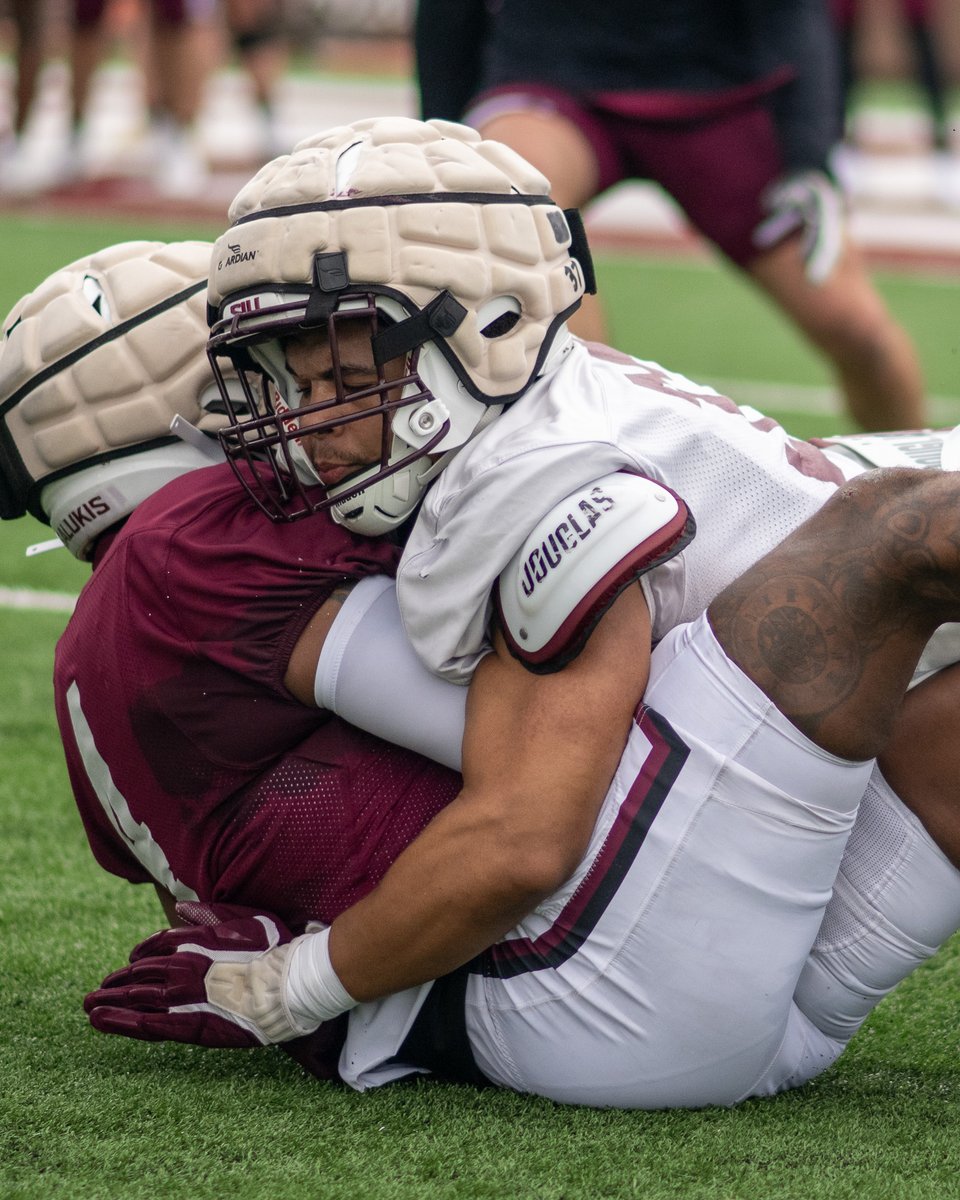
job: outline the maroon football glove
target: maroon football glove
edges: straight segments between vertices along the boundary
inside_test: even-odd
[[[150,1041],[169,1040],[213,1047],[239,1048],[286,1041],[313,1031],[296,1026],[283,1001],[283,970],[293,935],[276,917],[245,907],[188,902],[177,905],[178,915],[196,924],[157,933],[134,948],[130,956],[131,965],[110,974],[83,1002],[92,1026],[101,1031]]]

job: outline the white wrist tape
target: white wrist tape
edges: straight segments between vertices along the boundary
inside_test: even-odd
[[[397,603],[394,581],[381,575],[362,579],[351,591],[327,634],[317,666],[314,689],[316,703],[359,728],[459,771],[460,767],[467,689],[436,678],[420,663],[407,638]]]
[[[305,1028],[315,1028],[317,1024],[331,1020],[356,1006],[358,1002],[344,988],[331,963],[328,945],[330,932],[328,928],[321,931],[302,935],[293,941],[291,951],[286,961],[283,980],[284,1000],[290,1015],[296,1025]]]

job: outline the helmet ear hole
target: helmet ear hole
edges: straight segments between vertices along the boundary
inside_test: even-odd
[[[521,308],[519,303],[514,297],[499,297],[478,309],[478,324],[481,336],[487,339],[499,338],[510,332],[521,320]]]
[[[492,339],[503,336],[511,331],[520,320],[520,313],[507,312],[496,318],[480,331],[483,338]]]

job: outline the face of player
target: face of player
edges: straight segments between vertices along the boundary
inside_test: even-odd
[[[302,443],[324,485],[332,486],[363,468],[380,462],[388,416],[372,414],[302,438]],[[349,399],[352,393],[376,387],[380,378],[373,358],[369,322],[339,323],[337,334],[342,402],[320,412],[304,413],[300,420],[301,429],[375,408],[381,401],[380,393]],[[326,334],[316,332],[285,342],[286,364],[296,383],[301,408],[334,400],[338,394],[336,361]],[[389,364],[385,373],[388,379],[400,376],[400,364]]]

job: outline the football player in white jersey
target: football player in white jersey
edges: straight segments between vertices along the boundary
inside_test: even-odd
[[[432,1066],[453,1045],[470,1061],[463,1074],[573,1102],[647,1107],[733,1102],[799,1084],[830,1064],[872,1003],[957,925],[954,746],[940,719],[918,773],[911,744],[917,726],[956,711],[957,670],[943,670],[903,698],[933,631],[960,618],[960,567],[955,548],[960,475],[911,469],[868,474],[850,446],[821,453],[661,368],[572,340],[563,324],[590,284],[589,258],[575,217],[551,204],[546,181],[513,153],[457,125],[389,120],[362,122],[317,136],[268,166],[239,194],[212,260],[213,355],[240,368],[256,418],[240,413],[225,442],[255,500],[275,519],[329,509],[342,524],[375,537],[413,522],[396,583],[400,613],[415,650],[432,672],[472,686],[463,749],[464,791],[398,859],[377,889],[323,930],[267,952],[216,953],[195,1002],[265,1042],[292,1037],[354,1008],[340,1073],[358,1088]],[[875,825],[902,861],[926,857],[932,895],[891,896],[898,889],[840,865],[863,795]],[[114,978],[88,1004],[99,1028],[144,1001],[143,978],[162,1017],[169,960],[151,958]],[[885,958],[810,952],[837,877],[851,881],[842,935],[864,945],[878,925],[894,926],[898,944]],[[360,588],[342,614],[360,641],[382,593]],[[308,653],[293,693],[315,694],[323,677]],[[941,843],[940,850],[876,768],[879,754],[888,777]],[[153,949],[189,954],[190,935]],[[390,699],[389,682],[364,682]]]

